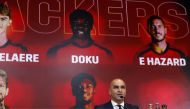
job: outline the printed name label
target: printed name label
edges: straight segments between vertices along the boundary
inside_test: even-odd
[[[186,60],[183,58],[160,58],[146,57],[139,57],[139,64],[142,65],[148,65],[152,66],[150,65],[155,66],[155,65],[162,66],[186,66]]]
[[[21,53],[23,54],[13,53],[0,53],[0,62],[39,62],[39,54],[25,54]]]
[[[76,55],[72,55],[71,58],[71,62],[74,64],[78,63],[83,64],[98,64],[99,62],[99,56],[88,56],[78,55],[80,56]]]

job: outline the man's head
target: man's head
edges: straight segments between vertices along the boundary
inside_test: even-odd
[[[6,33],[7,29],[7,28],[11,23],[12,22],[11,17],[11,12],[7,4],[5,3],[0,3],[0,34],[5,33]]]
[[[79,102],[83,104],[88,104],[92,102],[94,94],[95,94],[96,81],[95,81],[94,77],[89,74],[85,73],[80,73],[82,74],[79,74],[72,79],[72,84],[71,82],[73,95],[76,97],[77,102]]]
[[[124,101],[126,94],[126,86],[125,82],[121,79],[115,79],[111,81],[110,86],[109,93],[112,100],[119,104],[123,102],[124,102]]]
[[[2,103],[7,95],[8,95],[8,90],[9,92],[8,85],[8,78],[6,72],[0,69],[0,103]]]
[[[165,40],[166,35],[167,31],[167,28],[165,27],[165,23],[163,19],[161,17],[157,16],[154,15],[154,16],[149,17],[148,21],[147,19],[147,30],[151,37],[153,42],[160,42],[164,40]]]
[[[81,9],[78,9],[74,11],[70,14],[70,22],[74,36],[78,38],[82,38],[80,39],[86,38],[90,36],[90,33],[93,27],[93,23],[94,23],[93,17],[90,13],[86,11]]]

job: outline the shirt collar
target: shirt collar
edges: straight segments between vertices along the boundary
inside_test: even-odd
[[[122,105],[120,106],[124,107],[124,100],[123,102],[119,104],[112,100],[111,101],[111,102],[113,106],[114,107],[118,105]]]

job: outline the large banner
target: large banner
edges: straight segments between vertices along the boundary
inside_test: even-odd
[[[102,104],[110,100],[109,90],[111,81],[116,78],[120,78],[125,81],[127,90],[125,100],[129,103],[138,105],[140,109],[147,109],[149,104],[159,103],[160,105],[166,104],[169,109],[189,109],[190,105],[190,58],[190,33],[189,22],[190,12],[189,8],[190,2],[187,0],[1,0],[0,13],[0,69],[4,70],[8,76],[8,94],[1,93],[2,99],[9,108],[37,109],[49,109],[53,108],[68,109],[77,105],[78,99],[87,99],[91,97],[90,102],[93,102],[93,106]],[[88,87],[93,87],[92,92],[85,94],[81,90],[81,84],[87,84],[92,83]]]

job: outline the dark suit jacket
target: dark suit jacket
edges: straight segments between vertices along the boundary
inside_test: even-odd
[[[110,101],[106,103],[101,105],[95,106],[95,109],[113,109],[113,107],[111,101]],[[138,106],[126,103],[125,102],[124,109],[139,109],[139,107]]]

